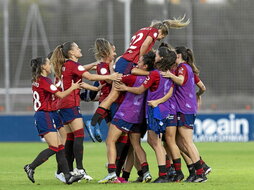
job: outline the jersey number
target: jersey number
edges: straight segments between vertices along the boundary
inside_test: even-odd
[[[40,98],[38,92],[34,91],[33,93],[34,103],[34,110],[37,111],[41,106],[41,101],[40,103],[39,98]]]
[[[129,49],[135,49],[138,47],[134,45],[143,38],[143,33],[137,33],[139,34],[135,35],[132,37]]]

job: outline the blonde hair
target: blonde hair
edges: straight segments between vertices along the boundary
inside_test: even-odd
[[[111,50],[113,46],[114,45],[110,43],[110,42],[103,38],[98,38],[97,40],[96,38],[93,49],[94,55],[96,60],[98,60],[106,58],[110,55]]]
[[[169,29],[180,29],[185,27],[190,24],[190,19],[187,19],[187,21],[184,21],[185,17],[185,15],[181,18],[182,17],[170,19],[162,21],[156,21],[156,20],[151,23],[150,27],[157,28],[157,29],[162,31],[162,34],[167,35],[168,35],[169,31]]]

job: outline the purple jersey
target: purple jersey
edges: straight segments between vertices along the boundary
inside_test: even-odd
[[[168,93],[169,89],[173,86],[173,82],[171,79],[163,78],[159,72],[158,70],[155,70],[159,75],[160,78],[158,88],[154,91],[152,91],[150,90],[152,86],[149,88],[147,97],[147,101],[159,99],[163,97]],[[167,101],[163,103],[158,105],[161,115],[162,119],[166,118],[169,114],[176,114],[176,104],[174,96],[174,92],[172,96],[172,97],[167,100]],[[148,105],[147,108],[146,110],[148,110]],[[145,116],[148,117],[148,116],[149,115]]]
[[[182,75],[186,78],[185,79],[184,82],[182,86],[178,85],[176,85],[175,98],[176,98],[177,106],[177,111],[180,112],[184,114],[196,114],[197,112],[197,105],[195,87],[194,74],[191,67],[187,64],[185,63],[181,63],[178,67],[176,72],[177,76]]]
[[[121,119],[127,122],[132,123],[141,123],[143,122],[144,114],[144,101],[145,93],[143,93],[139,95],[128,92],[127,92],[123,101],[114,117],[116,119]],[[135,84],[134,82],[133,87],[137,87],[139,86],[145,81],[146,77],[144,76],[137,76],[136,79]]]

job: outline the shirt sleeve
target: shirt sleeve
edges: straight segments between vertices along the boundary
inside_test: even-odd
[[[194,74],[194,80],[196,85],[198,82],[200,82],[200,79],[198,75]]]
[[[122,82],[128,86],[132,87],[134,84],[136,80],[136,77],[138,76],[132,75],[123,75],[122,78]]]
[[[187,69],[184,65],[180,67],[177,69],[176,75],[178,76],[181,75],[185,78],[184,79],[183,85],[187,82],[188,78],[188,73]]]
[[[50,92],[50,93],[54,94],[59,91],[55,85],[54,85],[50,79],[46,80],[43,80],[42,83],[42,88],[46,91]]]
[[[148,76],[147,76],[145,81],[143,82],[143,86],[146,88],[150,88],[154,83],[154,82],[160,78],[158,72],[153,71],[152,70]]]
[[[81,77],[84,72],[87,72],[87,70],[85,70],[85,68],[80,64],[72,64],[72,72],[76,75],[80,77]]]

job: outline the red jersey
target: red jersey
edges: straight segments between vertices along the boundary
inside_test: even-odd
[[[85,72],[87,72],[81,64],[77,62],[75,62],[71,60],[67,60],[64,64],[62,68],[62,87],[61,85],[62,91],[64,91],[71,87],[72,83],[73,82],[71,81],[76,82],[81,79],[82,79],[82,74]],[[77,106],[80,106],[80,98],[79,93],[80,95],[80,89],[75,89],[77,90],[74,90],[67,96],[59,101],[59,109],[70,108]]]
[[[143,43],[148,36],[152,37],[153,40],[149,47],[145,53],[149,52],[154,44],[158,36],[158,29],[151,27],[145,27],[147,28],[143,28],[136,32],[131,39],[131,42],[129,47],[126,51],[122,56],[125,59],[132,62],[137,64],[139,59],[140,51],[140,49]]]
[[[157,90],[157,89],[159,85],[160,80],[160,76],[158,72],[154,71],[151,71],[149,75],[148,75],[146,79],[143,83],[143,86],[148,89],[149,87],[152,92]]]
[[[184,80],[183,85],[187,82],[188,78],[188,73],[187,69],[185,65],[180,65],[182,66],[177,67],[176,72],[176,76],[182,75],[183,77],[184,75]]]
[[[108,83],[104,80],[105,81],[100,81],[101,86],[102,85],[105,84],[102,89],[101,88],[99,102],[102,102],[109,94],[111,90],[112,85]],[[106,62],[102,62],[97,65],[97,74],[100,75],[110,75],[110,73],[109,64],[105,63]]]
[[[53,84],[50,78],[41,76],[37,79],[37,81],[32,83],[33,99],[33,106],[35,111],[52,111],[52,94],[54,94],[59,91],[58,90],[57,87]]]
[[[133,86],[136,80],[137,76],[136,75],[132,75],[128,74],[130,75],[123,75],[121,81],[128,86],[131,87]]]
[[[60,108],[58,108],[59,104],[58,102],[60,101],[60,98],[59,98],[53,94],[52,95],[52,111],[56,111]],[[61,91],[61,87],[62,83],[61,85],[62,81],[58,78],[55,78],[54,80],[54,84],[57,88],[60,92]]]

